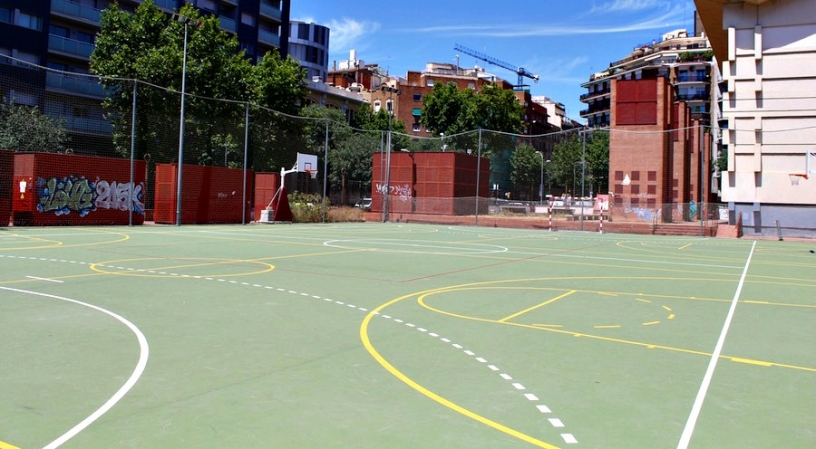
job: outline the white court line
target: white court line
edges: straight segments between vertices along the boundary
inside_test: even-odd
[[[63,283],[65,281],[38,277],[32,276],[24,276],[27,278],[31,279],[44,281],[51,282],[59,283]]]
[[[679,442],[676,449],[686,449],[689,444],[706,395],[712,379],[717,363],[722,351],[727,333],[733,317],[747,273],[752,256],[756,245],[756,241],[754,241],[747,259],[736,291],[733,298],[722,329],[703,379]]]
[[[121,388],[98,409],[78,424],[56,439],[42,449],[56,449],[89,426],[96,420],[109,410],[120,400],[121,400],[136,383],[141,376],[145,369],[149,354],[149,348],[146,337],[135,325],[123,317],[115,313],[91,304],[63,297],[37,292],[4,287],[0,286],[0,290],[4,290],[56,299],[76,304],[93,309],[108,315],[119,321],[129,328],[136,335],[140,348],[140,353],[138,362],[132,374]]]

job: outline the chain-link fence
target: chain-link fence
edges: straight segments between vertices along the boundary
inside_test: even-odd
[[[479,130],[458,134],[422,137],[383,130],[363,130],[323,118],[290,116],[249,103],[187,95],[143,82],[97,77],[48,69],[0,55],[0,90],[5,118],[16,114],[21,122],[2,130],[0,145],[20,153],[41,151],[102,158],[134,167],[117,183],[131,186],[123,207],[163,224],[245,222],[257,219],[259,175],[277,175],[292,168],[299,152],[318,156],[318,174],[314,179],[305,172],[286,175],[287,190],[323,196],[323,207],[362,207],[369,211],[366,220],[446,222],[481,226],[496,225],[616,232],[685,233],[692,235],[715,235],[719,226],[742,226],[746,234],[814,235],[813,205],[766,206],[758,213],[756,205],[719,204],[716,170],[712,167],[711,140],[703,128],[637,133],[614,129],[579,129],[534,136]],[[55,160],[47,177],[30,180],[38,196],[30,208],[38,208],[47,192],[48,179],[70,181],[88,178],[92,184],[108,180],[75,171],[59,173],[61,162]],[[62,201],[61,214],[71,213],[71,201]],[[93,214],[86,209],[83,223],[93,224]],[[95,184],[88,195],[100,195]]]

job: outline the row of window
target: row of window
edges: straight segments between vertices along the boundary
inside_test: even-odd
[[[6,7],[0,6],[0,22],[11,24],[30,29],[40,31],[42,27],[42,19],[38,16],[21,11],[18,9],[13,9]]]
[[[39,65],[40,59],[37,54],[29,53],[10,48],[4,47],[0,47],[0,55],[12,57],[22,61],[36,65]],[[14,65],[18,65],[26,67],[30,67],[27,64],[21,63],[4,58],[0,58],[0,63],[6,63]]]

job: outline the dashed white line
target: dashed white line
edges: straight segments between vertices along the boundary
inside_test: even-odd
[[[536,405],[537,409],[542,413],[551,413],[551,410],[545,405]]]
[[[563,433],[565,434],[561,434],[561,436],[567,444],[575,444],[579,442],[577,440],[572,434],[568,433]]]

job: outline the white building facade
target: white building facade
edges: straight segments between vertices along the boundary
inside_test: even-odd
[[[728,155],[727,170],[722,173],[721,198],[728,203],[730,210],[741,215],[745,233],[773,234],[779,225],[788,234],[816,235],[816,168],[813,162],[816,155],[816,2],[809,0],[695,0],[709,35],[717,33],[722,45],[713,45],[722,66],[722,106],[723,122],[722,145]],[[721,23],[716,19],[721,12]],[[812,162],[808,168],[809,153]]]

